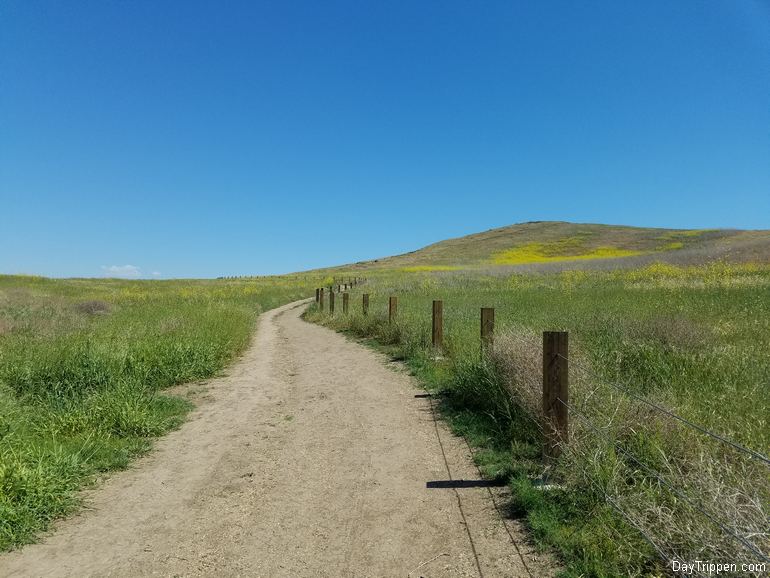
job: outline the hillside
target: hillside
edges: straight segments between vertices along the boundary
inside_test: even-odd
[[[718,260],[738,263],[755,262],[770,263],[770,230],[704,229],[700,230],[670,229],[544,221],[517,224],[457,238],[441,241],[415,251],[399,255],[355,263],[344,269],[390,269],[397,268],[411,270],[496,269],[551,270],[583,268],[601,269],[638,266],[657,261],[682,265],[696,265]]]

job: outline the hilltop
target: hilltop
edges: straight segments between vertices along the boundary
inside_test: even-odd
[[[496,269],[553,270],[566,269],[599,269],[641,266],[655,261],[681,265],[699,265],[714,261],[724,261],[734,263],[770,263],[770,230],[703,229],[699,230],[685,229],[645,228],[627,226],[573,223],[556,221],[540,221],[516,224],[456,238],[444,240],[405,254],[359,262],[345,267],[345,269],[397,269],[413,270]]]

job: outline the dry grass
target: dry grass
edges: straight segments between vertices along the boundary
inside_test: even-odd
[[[556,477],[575,491],[592,486],[604,495],[671,560],[723,560],[760,562],[761,558],[751,551],[770,552],[768,470],[761,462],[681,425],[645,404],[624,395],[592,374],[575,369],[571,373],[571,405],[578,406],[571,417],[569,446],[564,446]],[[539,335],[531,332],[508,331],[497,339],[492,358],[514,401],[543,427],[542,396],[542,349]],[[699,327],[683,320],[658,318],[648,325],[635,324],[641,337],[656,336],[674,346],[702,340],[703,335]],[[660,392],[649,400],[668,409],[675,407],[674,401]],[[571,357],[579,364],[589,363],[574,348]]]

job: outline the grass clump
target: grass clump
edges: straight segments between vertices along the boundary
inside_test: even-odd
[[[43,278],[0,276],[0,550],[30,542],[55,519],[78,507],[78,489],[92,480],[96,474],[126,467],[132,458],[148,449],[153,439],[178,426],[192,406],[186,399],[162,393],[169,386],[213,376],[248,343],[255,320],[261,311],[309,295],[316,280],[307,277],[197,281],[53,280]]]

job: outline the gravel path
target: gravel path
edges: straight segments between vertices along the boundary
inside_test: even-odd
[[[63,521],[38,544],[0,556],[0,576],[330,576],[482,576],[545,577],[554,573],[546,560],[537,559],[516,522],[502,522],[491,496],[503,502],[502,488],[427,488],[427,481],[479,479],[465,443],[433,419],[431,400],[420,396],[413,379],[378,354],[331,331],[300,320],[302,301],[263,314],[252,344],[225,376],[209,382],[188,422],[157,442],[155,450],[128,470],[111,476],[85,496],[87,507],[78,515]]]

